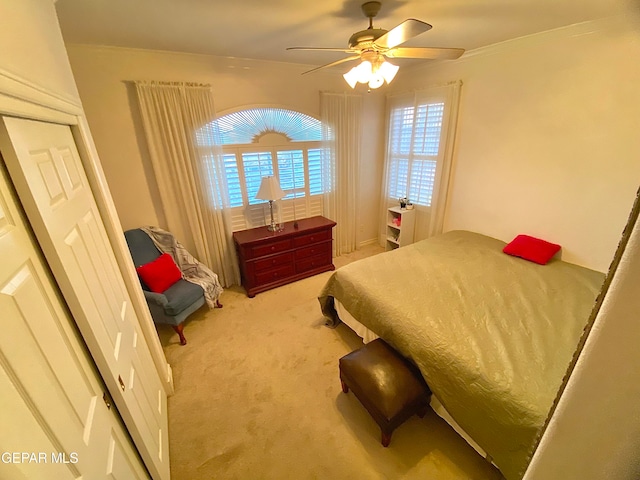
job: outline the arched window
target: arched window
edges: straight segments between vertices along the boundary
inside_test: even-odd
[[[263,176],[275,175],[279,179],[281,187],[286,194],[280,212],[280,219],[284,221],[322,214],[322,194],[328,189],[323,173],[321,144],[322,128],[321,121],[297,111],[275,108],[253,108],[224,115],[204,127],[195,135],[199,146],[207,146],[208,139],[215,138],[215,143],[222,146],[224,171],[226,179],[228,196],[224,203],[236,211],[232,216],[234,230],[263,224],[262,206],[266,202],[255,198]]]

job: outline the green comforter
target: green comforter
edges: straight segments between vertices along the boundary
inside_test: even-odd
[[[321,307],[331,326],[339,321],[333,306],[333,298],[338,299],[355,319],[376,333],[417,364],[433,392],[460,426],[489,454],[507,478],[520,478],[525,469],[535,436],[543,424],[569,364],[604,278],[603,274],[555,259],[543,266],[501,253],[505,242],[471,232],[454,231],[389,252],[364,259],[341,268],[333,273],[319,296]]]

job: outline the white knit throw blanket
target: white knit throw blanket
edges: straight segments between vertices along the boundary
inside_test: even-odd
[[[200,262],[188,252],[182,244],[176,240],[173,234],[157,227],[152,226],[140,227],[151,239],[156,246],[161,252],[170,254],[173,259],[181,271],[185,280],[198,285],[202,287],[205,293],[205,298],[210,308],[215,308],[219,297],[223,290],[216,273]]]

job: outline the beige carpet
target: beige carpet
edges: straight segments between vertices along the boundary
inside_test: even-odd
[[[205,305],[188,320],[185,329],[188,344],[182,348],[170,327],[158,329],[169,362],[173,369],[176,393],[169,398],[170,452],[172,480],[244,479],[501,479],[501,475],[463,441],[447,424],[431,411],[422,419],[414,417],[394,431],[390,447],[381,447],[379,428],[353,395],[341,393],[338,368],[338,358],[363,345],[361,340],[343,324],[333,330],[325,327],[316,296],[328,277],[329,272],[248,298],[241,287],[226,289],[221,298],[224,308],[209,311]],[[377,247],[367,247],[353,254],[335,259],[336,267],[382,250]]]

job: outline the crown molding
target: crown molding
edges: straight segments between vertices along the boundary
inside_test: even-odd
[[[516,51],[540,45],[556,42],[560,40],[598,33],[603,31],[612,32],[628,31],[632,29],[632,18],[627,15],[618,15],[570,25],[513,39],[467,51],[458,59],[454,62],[463,63],[485,57]],[[402,67],[407,71],[416,72],[437,69],[450,62],[441,61],[430,63],[423,63],[414,66]]]

